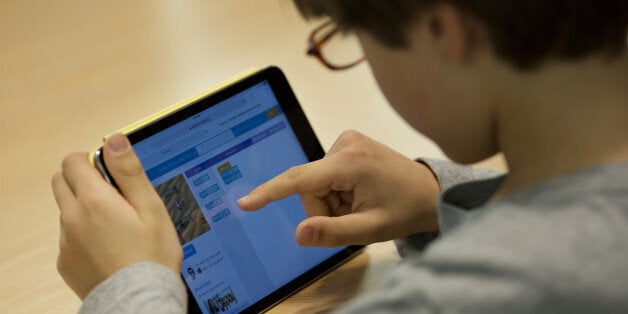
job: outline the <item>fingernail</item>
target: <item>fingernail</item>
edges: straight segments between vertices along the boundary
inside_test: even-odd
[[[237,200],[238,205],[242,205],[244,202],[244,204],[247,203],[249,198],[248,195],[246,195],[242,197]]]
[[[239,206],[246,206],[255,201],[254,197],[249,194],[250,195],[246,195],[238,199],[237,202]]]
[[[128,150],[130,146],[128,141],[126,137],[119,133],[118,133],[111,135],[107,140],[107,147],[112,151],[116,153],[122,153]]]

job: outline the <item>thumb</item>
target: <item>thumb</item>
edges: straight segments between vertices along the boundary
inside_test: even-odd
[[[142,209],[147,208],[155,208],[154,200],[162,201],[156,197],[154,189],[147,178],[140,162],[133,150],[127,137],[119,133],[117,133],[107,138],[104,147],[104,157],[107,168],[118,186],[121,193],[126,199],[139,213],[142,217]]]
[[[353,213],[341,216],[334,217],[322,216],[315,216],[305,219],[298,225],[295,236],[298,243],[302,246],[308,246],[331,247],[347,245],[368,244],[379,241],[382,220],[374,218],[368,213],[364,212],[362,213]]]

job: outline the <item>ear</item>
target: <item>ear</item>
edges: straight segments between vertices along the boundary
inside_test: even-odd
[[[429,17],[429,31],[442,55],[446,60],[457,63],[465,61],[470,53],[470,41],[467,35],[467,30],[465,26],[464,15],[459,8],[453,5],[445,3],[441,3],[435,5]]]

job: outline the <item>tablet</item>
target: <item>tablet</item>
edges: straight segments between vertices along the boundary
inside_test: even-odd
[[[298,196],[292,196],[280,201],[274,202],[255,212],[246,212],[238,208],[236,201],[257,186],[293,166],[323,158],[324,152],[282,72],[276,66],[246,73],[216,89],[201,94],[164,110],[121,130],[128,137],[146,172],[147,176],[164,202],[177,232],[184,254],[181,274],[188,288],[190,313],[221,313],[262,312],[358,253],[363,246],[348,246],[332,248],[304,248],[296,243],[294,236],[297,225],[306,217]],[[111,183],[115,184],[108,174],[100,148],[90,155],[94,164]]]

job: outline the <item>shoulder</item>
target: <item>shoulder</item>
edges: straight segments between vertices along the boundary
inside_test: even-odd
[[[439,274],[462,274],[466,276],[481,276],[484,282],[495,280],[510,287],[499,289],[505,294],[509,288],[524,294],[512,300],[520,300],[525,296],[545,310],[554,307],[579,311],[585,309],[615,311],[621,308],[628,308],[628,206],[628,167],[620,166],[601,169],[590,169],[577,174],[551,181],[502,201],[496,202],[479,209],[475,217],[453,229],[430,247],[421,259],[414,261],[414,268],[426,268]],[[489,289],[501,286],[495,284],[483,287]]]

